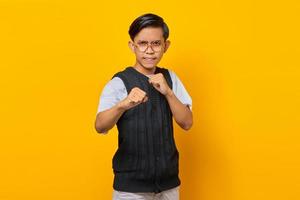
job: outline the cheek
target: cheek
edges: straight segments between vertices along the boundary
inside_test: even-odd
[[[143,55],[137,52],[135,52],[135,56],[138,60],[142,60]]]
[[[157,58],[159,58],[160,59],[163,55],[165,53],[162,52],[158,54],[157,53]]]

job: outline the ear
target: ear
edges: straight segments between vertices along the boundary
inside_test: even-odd
[[[171,42],[168,40],[165,41],[165,45],[164,54],[166,52],[169,47]]]
[[[132,41],[130,40],[128,43],[129,48],[130,48],[133,53],[135,52],[135,47]]]

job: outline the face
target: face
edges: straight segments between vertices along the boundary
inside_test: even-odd
[[[148,27],[143,29],[135,36],[134,41],[129,41],[129,46],[131,50],[135,53],[136,58],[136,62],[135,66],[139,68],[143,68],[145,70],[150,70],[154,69],[161,59],[163,55],[167,50],[170,44],[170,41],[165,41],[163,36],[163,32],[162,28],[158,27]]]

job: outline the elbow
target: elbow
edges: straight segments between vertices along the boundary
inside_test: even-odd
[[[191,129],[192,125],[192,123],[187,123],[181,126],[182,128],[183,129],[187,131]]]
[[[185,122],[181,124],[181,128],[187,131],[190,130],[193,125],[193,118],[189,118],[191,119],[185,121]]]
[[[104,134],[105,134],[109,131],[104,128],[104,126],[103,128],[99,122],[101,120],[96,120],[94,126],[95,129],[97,133]]]
[[[104,130],[100,127],[96,125],[98,124],[95,124],[95,127],[94,127],[97,133],[102,133],[103,131]]]
[[[101,134],[105,134],[109,131],[107,130],[102,127],[98,125],[100,124],[95,123],[95,128],[96,132]]]
[[[187,131],[190,130],[193,124],[193,123],[192,119],[191,121],[187,121],[181,124],[180,125],[181,128]]]
[[[104,129],[97,127],[95,127],[97,133],[102,134],[106,134],[108,131]]]

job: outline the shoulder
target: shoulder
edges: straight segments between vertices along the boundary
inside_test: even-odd
[[[168,71],[172,79],[178,78],[177,77],[177,76],[175,72],[173,71],[174,70],[168,69]]]
[[[128,73],[129,75],[131,71],[131,67],[129,66],[127,67],[121,71],[115,73],[112,77],[112,79],[116,77],[120,77],[118,78],[122,79],[124,78],[124,76],[128,76]]]
[[[184,85],[180,79],[174,71],[170,69],[168,69],[169,73],[173,83],[173,87],[172,90],[173,90],[176,97],[184,104],[189,105],[189,106],[191,110],[192,105],[192,101],[191,97],[186,89]]]
[[[168,71],[170,75],[171,79],[173,83],[174,84],[176,84],[179,80],[180,82],[180,80],[176,73],[174,73],[176,72],[171,69],[168,69]]]
[[[114,92],[121,93],[126,92],[126,89],[124,83],[122,79],[116,76],[117,77],[113,77],[110,81],[109,80],[106,84],[103,91],[105,93],[110,93]]]
[[[125,84],[126,80],[124,80],[124,76],[129,72],[129,67],[127,67],[121,71],[115,73],[112,77],[110,81],[109,80],[107,84],[105,84],[109,87],[113,87],[111,88],[118,90],[122,90],[126,88]]]

